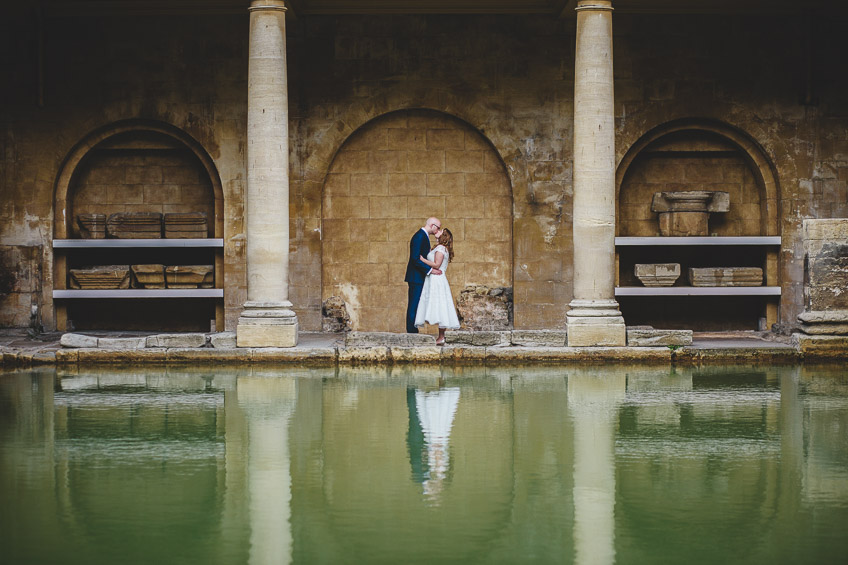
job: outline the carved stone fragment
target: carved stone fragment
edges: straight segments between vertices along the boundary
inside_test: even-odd
[[[689,268],[689,279],[692,286],[701,287],[740,287],[761,286],[763,281],[763,270],[760,268],[748,267],[726,267],[722,268]]]
[[[138,288],[155,289],[162,289],[166,288],[164,270],[164,265],[160,264],[140,264],[131,266]]]
[[[118,213],[110,215],[107,221],[107,232],[109,236],[113,238],[130,239],[158,239],[162,237],[162,213],[137,212],[135,213]]]
[[[206,238],[208,234],[207,214],[203,212],[192,212],[190,213],[166,213],[164,217],[165,238]]]
[[[99,266],[80,269],[70,269],[70,285],[71,289],[96,290],[127,289],[130,285],[130,269],[128,265],[109,265],[107,266]]]
[[[106,235],[106,218],[105,214],[79,214],[76,219],[80,229],[80,236],[85,239],[105,239]]]
[[[636,277],[647,287],[668,287],[673,285],[680,276],[681,272],[681,267],[679,263],[665,263],[663,264],[636,264],[634,269]]]
[[[180,265],[178,266],[169,266],[165,268],[165,274],[167,287],[172,289],[187,288],[213,288],[214,282],[214,269],[213,265]]]
[[[661,192],[655,193],[652,202],[651,210],[658,213],[659,228],[661,236],[709,236],[708,221],[710,213],[725,212],[729,211],[729,193],[720,191],[677,191],[675,192]]]

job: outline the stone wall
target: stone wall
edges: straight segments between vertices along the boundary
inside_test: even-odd
[[[572,293],[571,156],[573,112],[574,19],[539,16],[310,16],[288,22],[291,159],[291,242],[290,295],[303,330],[320,330],[325,244],[322,233],[325,186],[338,154],[363,126],[399,110],[426,109],[452,117],[478,133],[502,163],[512,198],[512,274],[515,328],[561,328]],[[44,79],[39,83],[36,19],[20,5],[0,20],[5,52],[17,54],[4,62],[0,111],[0,240],[4,245],[41,247],[43,319],[51,326],[53,195],[58,169],[73,147],[90,132],[120,120],[141,119],[170,123],[195,139],[214,160],[224,188],[225,302],[227,326],[232,329],[246,297],[244,211],[247,52],[247,16],[194,14],[111,18],[94,12],[44,20]],[[784,237],[779,260],[782,322],[792,325],[803,307],[804,253],[800,230],[804,218],[848,217],[848,110],[842,61],[848,59],[839,16],[815,21],[810,37],[800,18],[771,16],[673,16],[613,14],[615,78],[616,150],[619,160],[651,130],[677,119],[713,119],[739,132],[759,148],[775,178],[776,232]],[[754,206],[753,194],[735,157],[725,156],[694,175],[712,183],[714,169],[740,171],[733,181]],[[721,228],[745,234],[753,229],[746,217]],[[4,319],[29,318],[8,304],[3,307]],[[656,161],[672,184],[675,166]],[[804,59],[805,42],[814,37],[810,58]],[[683,182],[692,169],[682,166]]]
[[[77,174],[70,190],[68,210],[72,218],[72,237],[80,237],[78,225],[75,219],[78,214],[101,213],[107,215],[122,212],[150,212],[167,213],[204,212],[207,216],[208,237],[214,237],[214,195],[209,178],[202,166],[186,148],[174,148],[158,139],[130,139],[118,148],[111,147],[92,150]]]
[[[339,295],[346,302],[353,330],[378,331],[403,331],[408,288],[404,281],[409,253],[409,240],[429,216],[436,216],[453,235],[455,255],[445,273],[456,293],[471,283],[493,286],[511,286],[512,233],[512,204],[509,180],[500,159],[480,134],[458,120],[434,111],[394,112],[368,123],[352,135],[335,158],[327,176],[323,198],[323,299]]]

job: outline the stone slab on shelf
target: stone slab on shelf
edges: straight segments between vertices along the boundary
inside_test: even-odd
[[[165,238],[172,239],[186,239],[203,238],[207,236],[208,232],[208,225],[207,214],[203,212],[191,212],[189,213],[166,213],[164,216],[164,226]]]
[[[681,191],[659,192],[655,193],[652,201],[651,210],[658,213],[659,232],[663,236],[705,236],[709,234],[708,221],[710,213],[725,212],[729,211],[729,193],[721,191]]]
[[[72,289],[89,290],[97,290],[128,289],[130,285],[130,269],[128,265],[107,265],[84,268],[82,269],[69,269],[70,286]]]
[[[176,265],[165,267],[165,276],[167,287],[171,289],[214,288],[214,265]]]
[[[98,214],[79,214],[77,217],[77,222],[80,229],[80,234],[83,239],[105,239],[106,235],[106,218],[105,214]]]
[[[123,239],[160,239],[162,236],[162,214],[151,212],[134,212],[132,213],[118,213],[110,215],[107,221],[107,233],[109,237]]]
[[[691,285],[697,287],[751,287],[762,286],[763,280],[763,272],[762,268],[750,267],[720,267],[716,268],[689,268],[689,280]]]
[[[635,264],[634,271],[636,277],[647,287],[671,287],[681,275],[681,265],[678,263],[652,263],[650,264]]]
[[[140,264],[138,265],[131,265],[131,269],[135,278],[138,288],[155,289],[164,289],[166,286],[164,271],[164,265],[160,264]]]

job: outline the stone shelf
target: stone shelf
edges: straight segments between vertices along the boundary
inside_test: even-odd
[[[223,298],[224,293],[223,289],[215,288],[211,289],[120,289],[98,290],[53,289],[53,299],[59,299],[135,299],[183,298]]]
[[[223,238],[203,238],[201,239],[53,239],[53,248],[77,249],[88,248],[139,248],[143,247],[152,248],[197,248],[201,247],[212,248],[223,248]]]
[[[702,237],[698,236],[682,237],[668,237],[654,236],[652,237],[615,237],[615,246],[705,246],[712,245],[716,246],[743,245],[777,246],[781,245],[781,236],[714,236]]]
[[[627,286],[615,288],[615,296],[781,296],[781,287],[777,286],[742,287],[690,287],[686,286],[670,287],[636,287]]]

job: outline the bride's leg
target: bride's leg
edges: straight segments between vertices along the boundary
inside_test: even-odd
[[[445,339],[445,333],[446,329],[440,327],[438,333],[437,343],[444,343]]]

